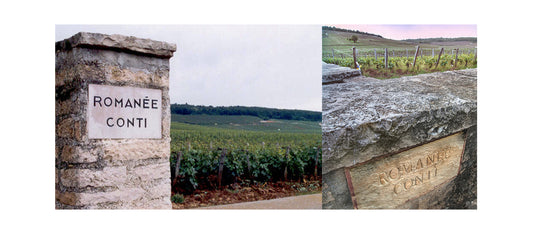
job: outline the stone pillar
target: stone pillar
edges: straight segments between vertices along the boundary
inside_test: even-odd
[[[170,153],[170,110],[169,87],[169,60],[176,48],[175,44],[119,35],[109,35],[81,32],[68,39],[56,43],[56,80],[55,84],[56,100],[56,201],[56,209],[171,209],[170,196],[171,192],[169,159]]]
[[[395,209],[477,209],[477,69],[469,69],[455,72],[441,72],[394,79],[382,80],[365,77],[354,77],[337,82],[323,85],[323,208],[328,209]]]

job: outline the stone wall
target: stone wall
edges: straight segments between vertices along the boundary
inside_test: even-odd
[[[376,161],[387,159],[400,152],[423,145],[460,132],[465,142],[458,173],[450,181],[437,185],[424,193],[416,194],[405,203],[391,207],[373,207],[377,208],[418,208],[433,209],[476,208],[477,194],[477,136],[477,69],[435,73],[395,79],[381,80],[359,76],[345,79],[341,83],[323,84],[323,209],[353,209],[354,205],[346,174],[346,169]],[[372,182],[379,183],[377,176]],[[373,194],[378,198],[381,194]]]
[[[169,164],[170,148],[170,110],[169,87],[169,59],[177,48],[174,44],[118,35],[109,35],[81,32],[68,39],[56,43],[56,159],[56,209],[170,209],[170,168]],[[161,138],[149,139],[89,139],[87,126],[88,90],[89,84],[156,89],[161,90]]]

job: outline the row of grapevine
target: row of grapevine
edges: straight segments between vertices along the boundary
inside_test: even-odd
[[[356,49],[356,58],[368,58],[372,57],[377,58],[381,58],[385,57],[385,48],[378,48],[374,49]],[[353,50],[346,48],[348,49],[342,49],[340,50],[334,49],[323,51],[322,58],[346,58],[353,57]],[[387,55],[389,57],[399,57],[414,58],[414,55],[417,49],[409,48],[404,49],[389,49]],[[420,48],[418,56],[438,56],[440,49],[432,48]],[[477,54],[477,48],[464,48],[458,50],[458,55],[469,54]],[[457,49],[443,49],[443,55],[455,55]]]
[[[418,68],[423,67],[430,69],[438,67],[446,68],[450,68],[455,65],[455,55],[442,55],[437,66],[438,57],[434,56],[418,56],[416,65]],[[366,69],[381,69],[385,68],[385,62],[384,58],[380,58],[376,59],[372,57],[358,57],[357,61],[363,71]],[[388,57],[388,68],[394,69],[395,68],[412,68],[413,62],[413,58],[401,57]],[[462,54],[457,56],[457,67],[460,68],[477,67],[477,61],[474,54]],[[323,58],[324,63],[325,62],[353,68],[353,57],[349,58]]]
[[[222,186],[237,183],[251,183],[285,181],[295,181],[312,178],[320,179],[321,163],[321,135],[305,133],[286,133],[251,131],[245,131],[172,123],[174,127],[171,131],[171,154],[170,161],[173,184],[172,188],[174,193],[189,194],[198,189],[214,189],[218,188],[219,173],[221,162],[223,162],[223,168],[220,180]],[[318,172],[318,177],[315,177],[315,166]]]
[[[284,148],[276,149],[266,149],[255,151],[249,151],[241,149],[226,151],[223,166],[222,185],[226,185],[236,183],[241,183],[246,179],[248,183],[255,182],[280,181],[286,180],[293,181],[314,176],[315,165],[320,173],[321,169],[321,152],[320,147],[314,146],[301,146],[297,148],[290,147],[288,151]],[[172,174],[172,178],[176,178],[173,183],[175,184],[175,192],[184,193],[190,193],[197,189],[213,189],[218,187],[217,182],[221,156],[223,149],[219,148],[215,150],[192,150],[184,152],[179,165],[179,175]],[[178,152],[172,152],[170,160],[171,168],[171,172],[175,173],[177,164]]]

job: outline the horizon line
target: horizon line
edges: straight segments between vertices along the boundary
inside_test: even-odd
[[[171,105],[174,104],[178,105],[182,105],[201,106],[205,106],[210,107],[208,106],[215,107],[246,107],[253,108],[251,107],[262,108],[270,109],[289,110],[295,110],[302,111],[319,112],[323,112],[321,111],[312,110],[304,109],[289,109],[274,107],[256,106],[251,106],[237,105],[223,106],[207,105],[199,104],[181,103],[171,103]]]

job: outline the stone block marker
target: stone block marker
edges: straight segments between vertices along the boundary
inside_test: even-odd
[[[169,87],[169,60],[177,49],[175,44],[127,36],[80,32],[65,40],[56,42],[56,78],[55,83],[56,105],[55,109],[56,133],[55,183],[56,197],[55,201],[56,209],[171,209],[170,192],[170,110]]]
[[[361,76],[361,71],[359,70],[354,69],[346,67],[342,67],[337,65],[325,63],[326,62],[322,62],[322,83],[325,84],[335,83],[339,83],[343,82],[343,80],[358,76]]]
[[[323,84],[323,209],[477,209],[477,69],[464,70],[434,73],[384,80],[366,78],[345,80],[340,83]]]

